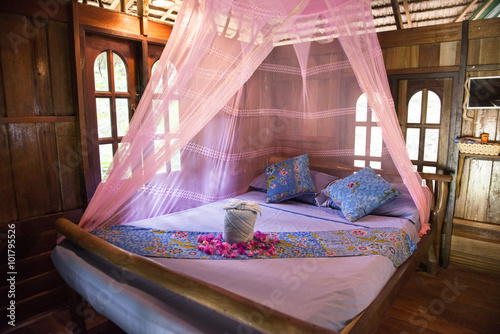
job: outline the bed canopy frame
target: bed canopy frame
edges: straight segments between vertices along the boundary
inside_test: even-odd
[[[423,237],[416,252],[396,273],[377,300],[365,311],[357,330],[363,331],[370,327],[380,311],[387,310],[398,289],[431,247],[429,261],[437,269],[440,230],[446,204],[448,176],[427,174],[422,177],[436,182],[436,201],[431,212],[432,193],[412,166],[398,122],[372,17],[370,2],[365,0],[256,0],[250,1],[216,0],[185,0],[172,33],[112,163],[95,193],[78,226],[64,219],[56,221],[56,229],[72,241],[122,268],[129,270],[222,313],[246,323],[248,313],[259,309],[254,303],[221,289],[171,271],[151,261],[123,251],[85,232],[103,227],[161,215],[236,196],[246,191],[251,181],[277,156],[289,157],[309,153],[311,167],[345,176],[356,170],[356,161],[374,165],[386,179],[405,184],[418,208],[423,226],[420,232]],[[249,324],[265,331],[307,332],[324,330],[274,311],[272,316],[259,324]],[[383,143],[376,140],[376,133],[382,133]],[[360,136],[357,129],[365,129],[365,137]],[[434,225],[429,234],[429,219]],[[364,106],[360,96],[367,97]]]

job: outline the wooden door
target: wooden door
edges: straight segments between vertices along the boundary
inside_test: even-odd
[[[434,173],[445,168],[447,160],[449,137],[449,129],[452,95],[452,78],[425,78],[421,79],[398,80],[398,99],[397,107],[398,117],[407,146],[408,153],[416,169],[420,172]]]
[[[90,34],[86,34],[85,39],[85,55],[86,109],[87,150],[89,165],[88,185],[92,188],[87,190],[87,194],[93,194],[98,184],[105,175],[107,169],[112,160],[113,156],[117,151],[121,140],[128,130],[129,123],[136,106],[138,98],[137,92],[139,83],[137,71],[137,66],[139,57],[138,52],[137,42]]]

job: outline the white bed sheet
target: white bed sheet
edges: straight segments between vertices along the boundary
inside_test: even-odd
[[[269,307],[249,316],[252,321],[264,321],[272,310],[277,310],[303,320],[338,331],[371,303],[395,271],[392,262],[383,256],[358,256],[354,257],[232,260],[208,260],[149,258],[167,267],[222,287]],[[54,251],[52,256],[55,266],[69,285],[87,299],[99,311],[129,333],[209,333],[251,333],[250,329],[133,274],[124,272],[83,250],[74,250],[71,246],[59,245]],[[349,224],[341,215],[340,211],[290,201],[277,204],[265,204],[265,193],[254,191],[237,197],[242,199],[258,201],[262,208],[262,217],[257,218],[255,229],[263,232],[341,230],[363,227],[397,227],[405,230],[414,241],[418,242],[417,227],[408,220],[392,217],[368,216]],[[223,231],[223,207],[225,200],[195,209],[132,223],[132,225],[171,230],[206,231]]]

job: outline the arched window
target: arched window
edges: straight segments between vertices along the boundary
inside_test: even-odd
[[[100,53],[96,58],[94,62],[94,86],[95,90],[94,94],[95,98],[97,122],[97,131],[99,158],[101,178],[104,182],[104,176],[112,161],[114,155],[118,149],[121,139],[128,131],[131,114],[130,106],[132,97],[129,92],[127,67],[121,56],[117,53],[109,50]]]
[[[437,94],[427,89],[423,89],[413,94],[408,103],[408,110],[406,124],[406,144],[408,153],[417,171],[435,173],[438,165],[439,138],[441,125],[441,100]]]
[[[177,99],[173,99],[168,102],[168,117],[163,116],[163,120],[159,123],[155,133],[158,139],[154,139],[155,150],[157,150],[164,146],[162,135],[165,134],[165,130],[167,129],[171,132],[179,130],[179,102]],[[173,155],[169,166],[162,166],[156,173],[163,173],[167,172],[167,168],[170,168],[170,171],[177,171],[181,170],[181,159],[180,152],[178,152]],[[173,85],[175,82],[177,74],[177,70],[173,64],[169,62],[167,66],[167,77],[168,75],[167,85]],[[160,95],[166,87],[162,76],[159,81],[158,85],[155,90],[155,95]],[[152,64],[151,73],[153,75],[157,69],[159,60],[157,60]],[[172,139],[169,145],[172,145],[176,139]],[[159,103],[155,99],[153,96],[153,103]]]
[[[381,128],[376,124],[377,120],[375,115],[371,110],[368,104],[366,94],[362,94],[358,99],[356,105],[356,114],[355,119],[356,123],[355,130],[355,155],[354,166],[363,167],[370,166],[375,169],[381,169],[382,145],[382,135]]]

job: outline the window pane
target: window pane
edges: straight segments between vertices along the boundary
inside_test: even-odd
[[[167,66],[168,84],[169,86],[173,86],[177,77],[177,71],[174,65],[170,62],[168,62]]]
[[[169,131],[177,131],[179,128],[179,105],[178,100],[172,100],[174,101],[169,101]]]
[[[125,64],[119,55],[115,53],[113,53],[113,65],[114,75],[115,91],[118,92],[127,92],[128,90],[127,79],[127,74]]]
[[[435,166],[423,166],[423,170],[421,170],[425,173],[436,173],[437,170]]]
[[[121,143],[118,143],[118,155],[119,159],[122,159],[125,155],[130,146],[130,143],[126,142],[128,143],[119,142]],[[122,179],[127,179],[131,178],[132,174],[132,170],[130,166],[129,166],[123,176]]]
[[[356,126],[355,129],[355,150],[354,154],[360,156],[365,156],[366,152],[366,127],[362,126]]]
[[[416,128],[408,128],[407,131],[406,145],[410,160],[418,160],[419,152],[419,151],[420,129]]]
[[[152,77],[155,72],[157,68],[159,60],[156,60],[153,64],[151,70],[151,75]]]
[[[162,116],[160,121],[157,126],[155,132],[155,134],[165,134],[165,125],[164,116]]]
[[[370,150],[370,156],[379,157],[383,156],[382,155],[382,132],[380,127],[372,127],[371,129]]]
[[[126,133],[129,127],[129,112],[128,99],[126,98],[116,98],[116,105],[117,127],[117,133],[119,137],[125,136]]]
[[[367,120],[367,101],[366,94],[362,94],[358,99],[356,105],[356,122],[366,122]]]
[[[157,153],[161,150],[164,150],[165,148],[165,144],[164,146],[165,141],[163,140],[154,140],[154,149],[155,153]],[[163,163],[158,169],[156,172],[156,174],[162,173],[166,173],[167,172],[166,167],[166,163]]]
[[[381,162],[379,161],[370,161],[370,167],[372,167],[374,169],[381,169]]]
[[[180,152],[178,151],[172,156],[171,161],[171,171],[177,171],[181,170],[181,159]],[[172,139],[170,142],[171,145],[173,145],[177,139]]]
[[[359,167],[363,168],[367,165],[365,165],[365,161],[363,160],[354,160],[354,165],[355,167]]]
[[[104,176],[110,165],[113,159],[113,157],[112,144],[102,144],[104,145],[99,145],[100,162],[101,168],[101,178],[104,182],[105,180]]]
[[[96,59],[94,64],[94,68],[95,90],[97,91],[109,91],[108,71],[107,60],[107,52],[102,52]]]
[[[441,102],[437,94],[429,90],[428,95],[427,113],[426,116],[426,123],[433,124],[438,124],[440,123],[441,111]]]
[[[420,92],[415,93],[411,98],[408,105],[408,123],[420,123],[421,121],[421,117],[422,95],[422,91],[418,91]]]
[[[98,138],[108,138],[112,136],[111,119],[110,102],[110,98],[96,98],[97,124],[98,122]]]
[[[439,135],[439,129],[425,129],[424,153],[424,161],[428,161],[437,162],[438,155]]]
[[[161,93],[163,90],[163,76],[161,76],[155,89],[154,93],[157,94]],[[159,60],[158,60],[153,63],[151,71],[151,76],[153,76],[156,71],[158,67]]]

